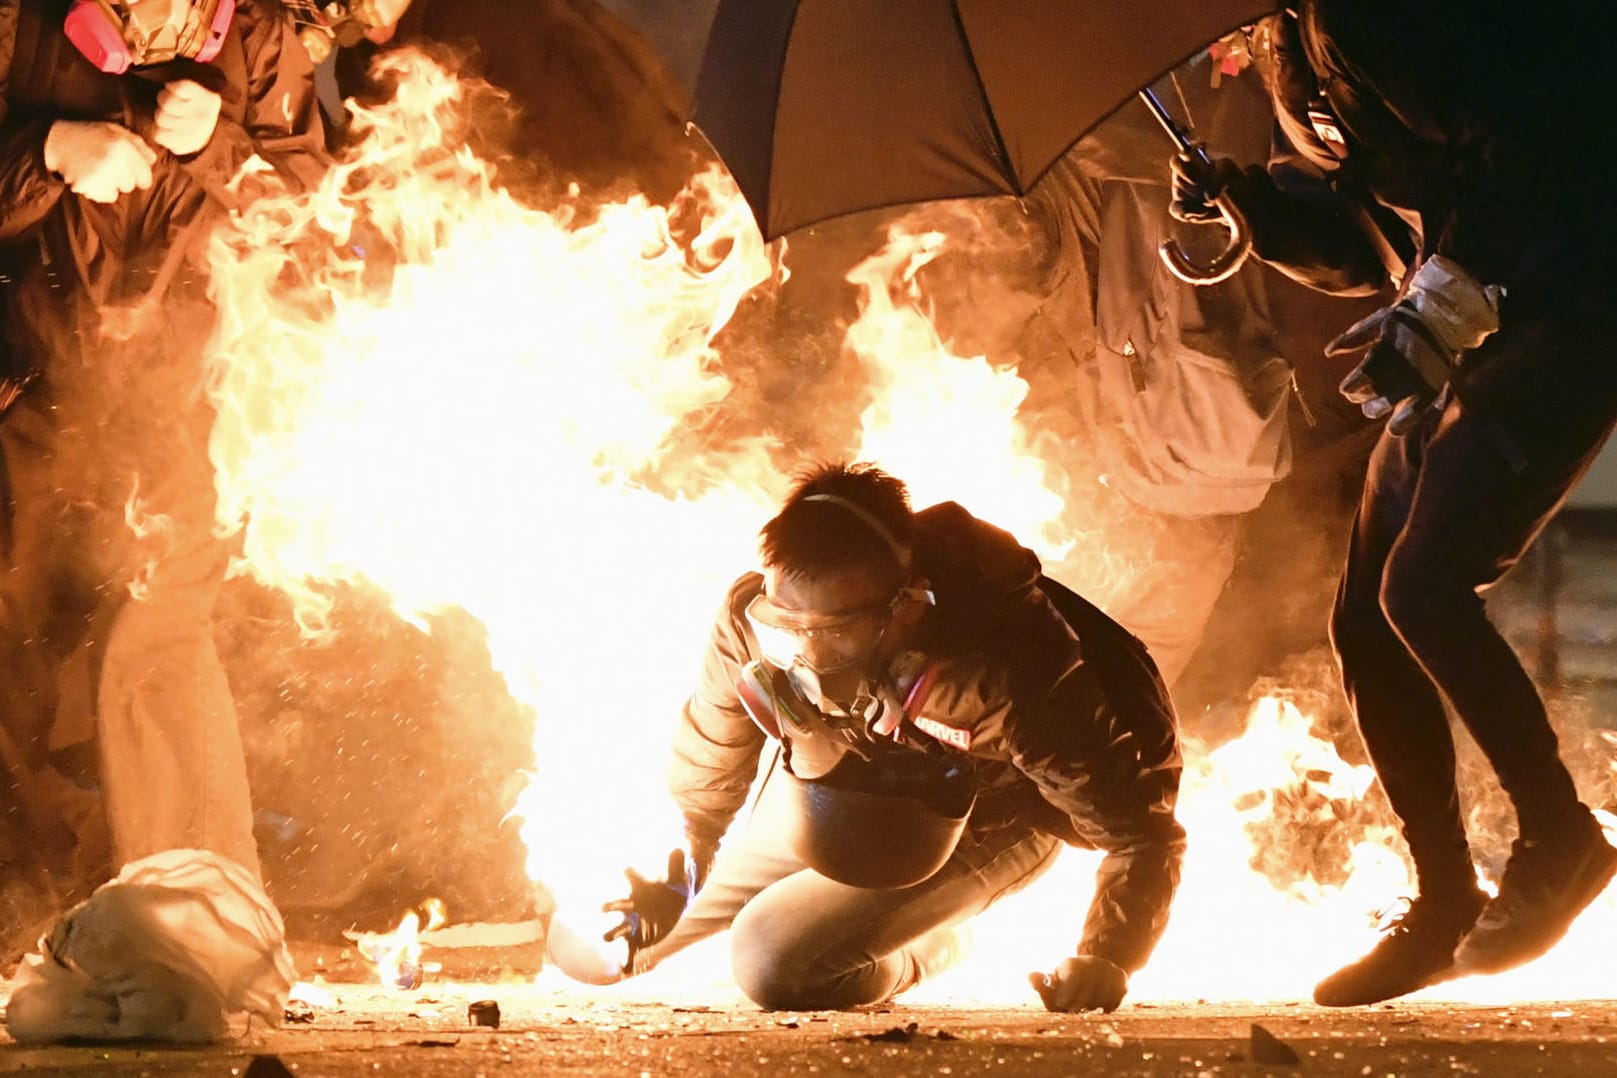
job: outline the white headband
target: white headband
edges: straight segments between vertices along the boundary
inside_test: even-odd
[[[901,544],[887,527],[873,514],[863,507],[838,495],[821,493],[804,496],[802,502],[821,502],[835,505],[847,511],[859,519],[885,543],[894,555],[901,569],[907,572],[910,568],[911,554],[909,548]]]

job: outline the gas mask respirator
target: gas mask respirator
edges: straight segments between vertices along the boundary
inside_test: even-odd
[[[80,53],[105,73],[121,74],[131,68],[160,64],[182,59],[205,63],[218,56],[235,11],[235,0],[74,0],[64,23],[64,32]]]

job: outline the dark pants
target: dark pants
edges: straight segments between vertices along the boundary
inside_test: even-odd
[[[50,763],[53,746],[95,739],[100,787],[114,862],[124,863],[170,847],[206,847],[258,872],[243,749],[229,686],[213,640],[213,607],[228,564],[229,546],[213,534],[214,486],[206,448],[213,415],[203,392],[200,347],[207,325],[184,322],[200,310],[171,303],[163,311],[164,324],[134,343],[65,336],[42,366],[44,375],[0,422],[0,774],[0,810],[38,852],[59,844],[73,827]]]
[[[1483,346],[1465,399],[1428,414],[1420,429],[1400,439],[1384,433],[1372,457],[1331,628],[1345,688],[1378,776],[1404,827],[1424,894],[1474,886],[1474,872],[1458,800],[1455,751],[1443,704],[1444,697],[1482,750],[1514,805],[1523,835],[1550,835],[1582,810],[1537,689],[1510,646],[1487,618],[1481,593],[1518,561],[1591,463],[1617,421],[1617,378],[1609,371],[1613,326],[1610,314],[1500,335]],[[1564,357],[1599,358],[1588,372],[1556,367]],[[1520,450],[1528,463],[1520,471],[1507,460],[1507,445]]]
[[[725,846],[705,886],[669,937],[637,956],[636,971],[641,973],[697,942],[732,927],[731,964],[739,987],[760,1007],[779,1010],[843,1009],[882,1001],[945,969],[956,951],[955,928],[1001,898],[1028,885],[1052,865],[1062,845],[1052,837],[1019,827],[966,837],[938,873],[920,884],[901,890],[869,890],[842,885],[807,868],[785,844],[782,814],[795,810],[783,782],[768,781],[742,833]]]

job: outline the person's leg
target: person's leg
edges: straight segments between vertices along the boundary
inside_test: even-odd
[[[1136,573],[1130,574],[1126,589],[1106,598],[1107,613],[1144,642],[1166,685],[1172,689],[1199,647],[1217,601],[1233,571],[1242,517],[1234,514],[1177,517],[1130,508],[1138,529],[1150,532],[1152,557]]]
[[[1541,372],[1534,400],[1536,409],[1555,418],[1522,442],[1528,466],[1517,471],[1500,452],[1496,414],[1461,408],[1447,410],[1428,445],[1408,524],[1389,555],[1381,597],[1391,623],[1446,697],[1491,764],[1518,814],[1519,836],[1498,894],[1459,950],[1456,961],[1468,971],[1490,972],[1521,963],[1547,950],[1617,871],[1617,855],[1578,796],[1537,688],[1514,651],[1488,619],[1480,593],[1518,561],[1595,458],[1617,419],[1617,392],[1602,392],[1600,384],[1569,378],[1560,383]]]
[[[735,920],[731,951],[733,972],[742,991],[762,1008],[797,1010],[842,1009],[886,1000],[946,968],[959,954],[955,929],[998,899],[1029,884],[1053,864],[1061,845],[1048,835],[1012,829],[978,837],[968,835],[939,873],[912,888],[889,891],[852,888],[805,869],[768,887],[742,909]]]
[[[1595,455],[1603,438],[1534,445],[1530,470],[1518,476],[1500,456],[1487,429],[1461,411],[1450,408],[1427,448],[1408,522],[1389,555],[1383,576],[1381,600],[1391,625],[1448,700],[1489,761],[1516,808],[1524,833],[1551,829],[1581,812],[1573,782],[1558,756],[1557,741],[1536,687],[1512,648],[1489,620],[1481,593],[1520,558]]]
[[[139,580],[119,582],[137,593],[120,600],[100,655],[96,700],[101,774],[116,857],[121,864],[170,848],[204,848],[229,858],[256,876],[260,873],[245,757],[231,691],[215,646],[212,613],[229,555],[223,543],[205,534],[175,541]]]
[[[97,523],[101,557],[95,568],[102,592],[101,617],[107,623],[92,661],[101,775],[116,859],[122,864],[170,848],[201,848],[231,859],[257,877],[260,870],[244,750],[232,693],[215,644],[213,614],[229,559],[230,545],[213,534],[216,494],[206,446],[213,415],[200,398],[200,360],[178,340],[171,350],[132,346],[120,356],[139,389],[113,381],[103,388],[109,415],[99,441]]]
[[[1401,823],[1415,867],[1418,894],[1407,913],[1394,921],[1381,941],[1363,957],[1323,979],[1314,990],[1315,1002],[1329,1006],[1355,1006],[1403,995],[1449,976],[1455,949],[1480,912],[1486,899],[1477,887],[1457,792],[1454,746],[1443,701],[1434,684],[1388,620],[1382,604],[1382,580],[1389,554],[1405,527],[1418,484],[1426,430],[1398,438],[1384,432],[1372,455],[1331,622],[1331,636],[1347,698],[1382,788]]]
[[[79,788],[52,767],[50,756],[58,708],[58,678],[64,660],[89,633],[93,591],[73,569],[82,538],[81,488],[74,484],[79,463],[72,440],[60,437],[60,424],[73,422],[74,412],[60,401],[52,382],[39,383],[15,403],[0,423],[0,780],[0,814],[8,818],[6,829],[23,844],[14,861],[0,849],[0,863],[33,860],[57,873],[71,873],[75,847],[97,845],[79,826],[87,815],[100,812],[92,792]]]
[[[1414,865],[1421,895],[1471,897],[1475,890],[1475,874],[1461,813],[1455,775],[1455,750],[1446,710],[1436,686],[1390,623],[1382,606],[1383,577],[1389,554],[1406,525],[1419,478],[1423,451],[1421,431],[1400,438],[1384,432],[1372,455],[1331,622],[1331,640],[1339,664],[1344,690],[1381,786],[1402,825]]]
[[[634,974],[644,973],[688,947],[730,928],[740,910],[767,887],[806,868],[780,837],[790,832],[791,824],[786,816],[795,805],[779,772],[780,764],[778,754],[767,773],[754,807],[740,828],[732,827],[703,886],[669,934],[664,939],[634,955]]]

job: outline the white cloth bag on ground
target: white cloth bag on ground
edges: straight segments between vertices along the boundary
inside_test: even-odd
[[[208,851],[174,848],[131,863],[84,902],[68,912],[18,971],[5,1015],[6,1030],[19,1042],[46,1042],[70,1039],[205,1042],[224,1038],[235,1015],[256,1016],[271,1026],[279,1026],[295,973],[285,942],[283,920],[254,877],[235,863]]]

